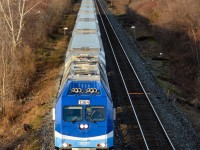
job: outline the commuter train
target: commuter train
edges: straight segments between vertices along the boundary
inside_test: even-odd
[[[82,0],[77,18],[66,54],[65,65],[59,93],[55,106],[53,109],[54,131],[55,141],[55,149],[84,150],[109,149],[113,149],[114,145],[114,131],[115,109],[114,110],[106,72],[105,55],[100,32],[95,7],[94,0]]]

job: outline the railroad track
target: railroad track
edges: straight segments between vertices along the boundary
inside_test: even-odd
[[[127,55],[114,30],[111,24],[101,3],[101,0],[95,1],[99,11],[99,24],[100,22],[102,36],[107,39],[103,39],[104,44],[107,58],[107,64],[111,65],[113,69],[109,68],[108,69],[112,70],[113,74],[111,73],[113,77],[109,77],[109,83],[111,83],[111,93],[117,93],[112,95],[113,99],[114,99],[114,103],[117,108],[117,118],[115,126],[115,137],[116,149],[160,149],[175,149],[165,130],[148,97],[149,92],[148,94],[144,89],[132,65],[129,60]],[[114,85],[115,82],[118,85]],[[120,96],[121,93],[124,96]],[[121,97],[121,100],[118,98]],[[115,100],[116,97],[117,103]]]

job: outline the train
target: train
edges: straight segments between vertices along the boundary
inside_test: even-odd
[[[54,137],[55,149],[64,150],[62,149],[73,150],[94,150],[101,149],[108,150],[114,148],[114,121],[116,117],[115,108],[114,108],[108,81],[106,70],[105,54],[98,22],[94,0],[82,0],[70,41],[67,50],[64,66],[64,70],[60,86],[59,94],[53,109],[54,131]]]

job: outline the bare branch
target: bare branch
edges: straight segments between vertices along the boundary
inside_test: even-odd
[[[11,24],[10,26],[9,20],[11,20],[11,18],[7,16],[3,7],[2,1],[0,1],[0,10],[2,13],[4,17],[6,22],[10,29],[12,29]]]
[[[31,7],[29,9],[28,7],[24,14],[25,15],[35,8],[36,6],[42,2],[42,0],[39,1]]]

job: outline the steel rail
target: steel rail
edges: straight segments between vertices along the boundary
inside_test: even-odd
[[[131,104],[131,106],[133,110],[135,116],[139,127],[140,129],[140,131],[144,140],[145,145],[147,149],[148,150],[149,150],[149,148],[145,137],[141,126],[139,120],[137,116],[137,114],[134,107],[129,94],[127,87],[125,83],[124,78],[123,76],[117,60],[116,56],[114,52],[113,47],[107,32],[106,29],[105,25],[101,16],[100,13],[98,6],[97,4],[97,7],[99,14],[100,17],[105,31],[110,45],[111,49],[117,65],[118,69],[120,73],[120,75],[122,79],[125,89],[127,93],[127,95]]]
[[[163,130],[173,150],[175,150],[175,148],[165,129],[155,110],[155,109],[152,104],[149,97],[148,97],[147,93],[142,84],[134,68],[133,67],[132,62],[131,64],[130,60],[127,55],[117,35],[107,15],[100,1],[101,0],[98,0],[101,7],[104,12],[104,14],[106,17],[113,31],[116,36],[116,38],[117,38],[120,45],[121,45],[121,49],[122,48],[125,55],[133,71],[134,72],[137,79],[142,89],[145,94],[146,98],[147,98],[150,105],[153,111],[156,116],[157,120],[158,118],[159,123]],[[133,105],[130,99],[130,94],[129,94],[126,86],[125,83],[124,79],[123,78],[123,82],[125,86],[125,88],[127,92],[129,99],[131,103],[131,106],[134,108]],[[113,54],[115,58],[119,71],[120,71],[120,75],[122,76],[121,71],[119,67],[118,62],[117,62],[115,54],[114,54]],[[112,47],[112,52],[114,53],[114,51]],[[109,42],[110,44],[110,40],[108,36]],[[138,118],[137,116],[137,120],[139,121]],[[107,37],[108,35],[106,31]],[[134,109],[134,113],[135,113],[135,109]],[[146,145],[146,140],[145,143]],[[105,29],[105,26],[104,27]]]

